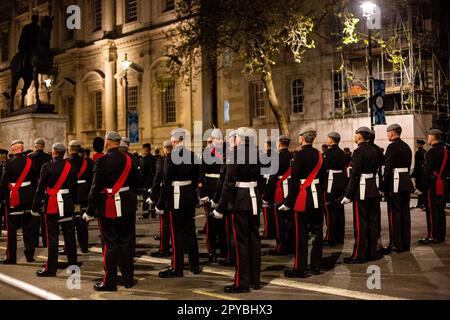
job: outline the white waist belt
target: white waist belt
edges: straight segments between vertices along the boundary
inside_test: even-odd
[[[16,212],[9,212],[7,213],[11,216],[15,216],[22,215],[24,214],[24,211],[20,211]]]
[[[289,177],[282,182],[283,198],[286,198],[288,196],[289,188],[289,181],[291,177],[290,175]],[[278,176],[278,179],[280,180],[284,177],[282,176]]]
[[[192,185],[192,181],[175,181],[171,183],[174,188],[174,209],[179,209],[180,199],[180,187]]]
[[[114,195],[116,210],[117,217],[122,217],[121,204],[121,202],[120,193],[125,192],[130,190],[130,187],[123,187],[115,194]],[[110,195],[111,194],[113,190],[111,189],[107,189],[107,191]]]
[[[252,203],[253,215],[257,215],[258,213],[257,200],[256,196],[255,189],[257,186],[257,182],[236,182],[236,185],[234,185],[238,188],[244,188],[249,189],[251,199]]]
[[[310,187],[311,187],[312,196],[313,198],[314,208],[317,209],[319,208],[318,196],[317,191],[316,185],[320,183],[319,179],[314,179],[312,183]],[[301,180],[301,184],[303,184],[307,181],[304,179],[303,179]]]
[[[394,182],[393,191],[394,193],[398,193],[399,188],[400,174],[401,173],[409,173],[409,168],[395,168],[394,171]]]
[[[62,217],[64,217],[64,204],[63,195],[65,194],[69,194],[69,190],[67,189],[62,189],[58,191],[57,196],[58,210],[59,208],[59,215]]]
[[[22,188],[28,186],[32,185],[30,184],[32,183],[28,181],[26,182],[22,182],[21,187]],[[15,187],[16,183],[11,183],[12,186]]]
[[[327,189],[327,193],[331,193],[334,180],[334,174],[342,174],[342,170],[329,170],[328,173],[328,180]]]
[[[88,182],[85,180],[78,180],[77,183],[80,184],[85,184]]]
[[[360,181],[360,200],[365,200],[366,182],[366,180],[375,178],[374,177],[374,174],[361,174]]]
[[[211,178],[218,179],[220,178],[220,174],[205,174],[205,177]]]

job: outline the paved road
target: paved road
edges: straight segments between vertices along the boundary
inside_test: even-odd
[[[246,294],[229,296],[223,293],[223,286],[230,284],[235,270],[207,264],[204,236],[199,235],[199,243],[203,272],[196,276],[186,271],[184,279],[159,279],[157,273],[169,265],[169,260],[149,257],[149,253],[158,250],[159,243],[152,238],[159,231],[159,222],[155,220],[138,221],[137,230],[137,244],[136,273],[137,285],[128,291],[121,287],[117,293],[97,293],[92,290],[92,282],[102,279],[103,265],[96,224],[92,222],[90,229],[91,252],[78,258],[83,262],[81,277],[81,289],[69,290],[67,286],[67,276],[63,265],[56,278],[42,280],[33,274],[44,263],[47,254],[45,249],[38,249],[37,263],[27,264],[24,257],[20,257],[18,266],[0,266],[0,272],[60,296],[65,299],[92,299],[97,300],[134,299],[192,299],[196,300],[217,299],[284,299],[288,300],[307,299],[450,299],[450,240],[443,244],[432,246],[418,246],[416,241],[426,233],[425,213],[421,210],[412,210],[412,228],[413,247],[410,253],[387,256],[375,263],[349,266],[338,262],[351,253],[353,244],[353,221],[350,205],[346,209],[346,242],[344,246],[324,249],[323,261],[324,271],[321,275],[301,280],[286,279],[282,275],[284,270],[293,266],[293,256],[275,257],[267,255],[267,250],[274,248],[274,241],[263,241],[262,276],[265,285],[262,290]],[[368,269],[371,265],[379,266],[381,273],[381,290],[367,289]],[[19,299],[27,298],[27,295],[8,286],[0,285],[0,298]],[[387,217],[385,205],[383,203],[383,243],[387,244]],[[0,254],[5,251],[5,233],[0,238]],[[198,220],[198,229],[202,227],[203,220]],[[59,260],[64,263],[64,256]],[[450,228],[448,223],[448,232],[450,236]]]

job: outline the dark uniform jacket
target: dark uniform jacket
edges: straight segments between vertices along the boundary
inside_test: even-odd
[[[46,212],[49,195],[46,192],[47,188],[53,188],[59,179],[64,169],[67,160],[60,158],[55,158],[51,162],[44,164],[41,170],[39,182],[35,197],[33,202],[32,209],[35,212],[39,212],[43,201],[44,203],[44,212]],[[68,189],[70,194],[64,194],[62,195],[64,202],[64,216],[68,217],[74,214],[74,204],[76,200],[77,192],[77,173],[76,169],[73,165],[68,175],[61,187],[60,190]]]
[[[362,174],[374,174],[374,178],[379,169],[379,159],[377,150],[365,142],[359,144],[358,148],[354,152],[352,158],[352,169],[345,195],[345,197],[352,200],[356,200],[360,199],[360,179]],[[366,180],[366,185],[365,198],[375,198],[379,197],[379,194],[375,178]]]
[[[145,189],[150,189],[152,185],[154,179],[156,167],[156,160],[154,156],[150,154],[148,154],[140,159],[140,169],[142,180],[142,187]]]
[[[223,164],[221,165],[219,174],[220,174],[219,180],[214,194],[211,200],[215,202],[215,203],[219,203],[222,192],[224,182],[225,182],[227,164],[226,166],[226,159],[227,159],[232,156],[233,153],[235,148],[234,147],[231,151],[228,147],[227,149],[227,145],[224,141],[223,150],[227,150],[226,151],[223,155]]]
[[[30,154],[29,155],[30,159],[32,159],[38,175],[38,179],[39,178],[39,174],[44,164],[49,162],[52,161],[52,156],[42,150],[38,150]]]
[[[178,182],[191,181],[190,185],[180,187],[180,192],[179,209],[196,207],[198,203],[197,192],[196,194],[199,174],[199,162],[200,162],[194,153],[183,145],[179,145],[173,149],[170,156],[165,157],[163,172],[163,179],[160,197],[156,207],[161,210],[166,209],[170,210],[174,209],[174,190],[173,183]]]
[[[325,187],[324,191],[328,191],[328,180],[329,170],[343,171],[340,173],[333,173],[333,184],[332,188],[331,193],[342,193],[345,189],[346,185],[345,180],[345,173],[346,167],[348,163],[347,157],[343,150],[336,144],[332,144],[326,151],[324,155],[324,163],[327,174],[325,181]]]
[[[377,170],[376,174],[378,178],[378,188],[379,190],[384,192],[383,187],[384,189],[383,174],[383,168],[385,159],[384,157],[383,150],[376,144],[372,141],[368,142],[369,146],[373,148],[377,153]]]
[[[209,147],[205,149],[203,160],[200,167],[199,176],[199,182],[202,186],[199,191],[200,191],[200,198],[206,197],[213,198],[216,191],[219,178],[209,177],[206,175],[216,175],[220,176],[220,174],[224,158],[223,154],[223,150],[219,150],[218,148],[211,148]]]
[[[288,198],[284,202],[285,205],[290,208],[294,208],[300,190],[301,180],[307,179],[319,162],[319,156],[320,152],[311,145],[306,145],[301,147],[301,150],[295,152],[292,165],[292,170],[291,181]],[[322,208],[324,204],[323,191],[323,187],[325,186],[326,172],[324,164],[323,162],[321,168],[314,179],[319,179],[319,184],[315,185],[317,190],[318,207]],[[310,185],[306,190],[307,194],[305,210],[309,210],[314,209],[314,202]]]
[[[161,191],[161,186],[163,179],[163,173],[164,167],[165,157],[157,157],[156,160],[156,169],[154,178],[150,190],[151,188],[150,196],[151,200],[156,203],[158,202]]]
[[[16,183],[16,182],[26,166],[27,157],[22,153],[16,155],[10,160],[6,161],[4,166],[0,184],[1,186],[1,195],[2,201],[6,200],[9,208],[10,194],[9,184],[12,183]],[[30,170],[25,178],[22,182],[31,182],[31,185],[22,187],[18,190],[19,194],[20,205],[14,208],[8,210],[18,211],[30,209],[33,200],[37,182],[37,174],[36,167],[33,162]]]
[[[444,147],[445,149],[444,143],[440,142],[433,145],[432,147],[427,153],[425,158],[424,173],[423,179],[424,183],[424,191],[433,190],[431,191],[435,192],[436,185],[436,174],[438,174],[441,168],[444,158]],[[442,179],[445,181],[446,174],[450,171],[450,150],[448,150],[449,155],[447,161],[446,166],[442,175]],[[445,188],[445,182],[444,185]]]
[[[94,168],[93,180],[90,192],[88,198],[88,207],[87,214],[91,216],[105,217],[105,212],[107,195],[105,194],[104,189],[112,189],[121,175],[126,165],[126,155],[119,152],[118,148],[114,148],[109,150],[107,154],[96,161]],[[136,193],[139,183],[139,176],[138,171],[134,163],[132,162],[129,174],[122,188],[129,187],[131,190],[120,193],[121,203],[121,208],[122,216],[133,214],[135,213],[137,208]]]
[[[427,151],[423,148],[419,148],[414,157],[414,169],[412,173],[411,177],[416,179],[416,188],[421,191],[425,190],[424,189],[424,170],[425,158]]]
[[[275,192],[277,187],[277,183],[280,179],[278,178],[284,176],[291,167],[291,164],[293,156],[291,152],[286,148],[279,151],[279,165],[276,174],[271,175],[265,187],[264,195],[263,199],[270,203],[274,203]],[[287,181],[290,182],[290,177]]]
[[[260,155],[256,145],[247,143],[238,146],[233,151],[227,155],[227,160],[225,178],[221,195],[216,211],[223,214],[229,211],[236,212],[253,211],[252,200],[250,194],[250,190],[247,188],[240,188],[236,187],[236,182],[256,182],[257,184],[255,191],[257,202],[257,211],[259,212],[261,208],[261,200],[260,195],[264,190],[264,182],[261,173],[261,165],[259,159],[256,159],[255,163],[251,163],[252,158],[258,158],[253,155]]]
[[[399,138],[393,141],[387,148],[385,157],[384,186],[384,190],[387,192],[393,192],[394,172],[394,168],[406,168],[410,169],[412,161],[412,152],[408,144]],[[407,191],[412,192],[413,186],[408,172],[404,173],[399,173],[399,185],[398,192]]]
[[[93,176],[93,162],[88,159],[81,157],[77,154],[69,156],[69,160],[72,165],[77,173],[77,182],[78,186],[77,191],[77,198],[74,204],[81,205],[88,205],[88,197],[92,182]],[[86,169],[82,175],[78,179],[78,175],[82,168],[84,160],[86,161]]]

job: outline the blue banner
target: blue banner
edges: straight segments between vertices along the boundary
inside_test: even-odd
[[[387,81],[383,80],[374,79],[374,84],[373,82],[374,88],[374,94],[373,98],[372,105],[375,121],[374,120],[375,125],[385,125],[386,123],[385,110],[384,111],[385,90],[386,82]]]
[[[139,143],[139,116],[138,112],[130,112],[129,115],[129,135],[130,143]]]

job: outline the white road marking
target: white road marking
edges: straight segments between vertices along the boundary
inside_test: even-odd
[[[212,292],[201,290],[193,290],[192,292],[196,294],[202,295],[215,298],[221,300],[241,300],[238,298],[229,296]]]
[[[63,298],[48,291],[39,288],[32,285],[16,279],[1,273],[0,274],[0,281],[9,285],[17,288],[23,291],[30,293],[35,296],[39,297],[46,300],[64,300]]]

